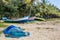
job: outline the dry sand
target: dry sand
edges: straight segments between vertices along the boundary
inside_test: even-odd
[[[46,22],[38,22],[32,23],[26,24],[28,23],[22,24],[16,23],[12,25],[14,25],[22,28],[26,30],[23,31],[27,32],[30,32],[30,36],[22,37],[18,39],[16,38],[6,38],[3,33],[2,35],[1,33],[0,40],[60,40],[60,21],[48,21]],[[8,24],[6,25],[10,25],[12,24]],[[1,27],[0,29],[2,30]]]

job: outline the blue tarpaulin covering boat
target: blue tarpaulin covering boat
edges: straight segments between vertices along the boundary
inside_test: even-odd
[[[11,25],[9,26],[5,29],[3,30],[3,34],[4,33],[6,37],[14,38],[18,38],[28,36],[31,34],[29,32],[25,32],[20,28],[13,26],[15,25]]]
[[[5,17],[2,18],[4,22],[8,22],[15,23],[13,22],[17,23],[21,23],[33,21],[34,19],[32,16],[31,19],[28,15],[27,17],[20,18],[15,20],[12,20],[8,19]]]

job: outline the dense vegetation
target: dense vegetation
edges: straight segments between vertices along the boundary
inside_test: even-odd
[[[35,16],[45,18],[59,18],[60,16],[60,10],[55,6],[50,3],[46,2],[48,0],[40,0],[43,2],[39,2],[39,0],[0,0],[0,19],[3,17],[13,18],[17,18],[26,16],[30,15],[28,16]]]

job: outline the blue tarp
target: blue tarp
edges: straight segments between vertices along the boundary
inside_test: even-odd
[[[20,28],[16,27],[13,25],[10,26],[3,30],[3,34],[4,33],[6,37],[17,38],[24,37],[25,36],[29,36],[31,34],[29,32],[25,32]],[[26,35],[26,33],[27,33],[27,34]]]

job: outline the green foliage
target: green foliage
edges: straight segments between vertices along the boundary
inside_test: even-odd
[[[41,2],[38,6],[37,4],[39,10],[41,11],[39,11],[40,13],[40,17],[45,18],[56,18],[60,17],[60,12],[58,8],[53,5],[49,4],[51,3],[47,4],[46,0],[42,0],[42,4]],[[39,9],[39,8],[40,8],[41,9]]]
[[[51,18],[60,17],[60,9],[59,9],[53,5],[52,5],[49,3],[48,5],[46,1],[48,0],[40,0],[43,2],[39,2],[39,0],[8,0],[4,1],[0,0],[0,19],[3,17],[13,18],[17,18],[26,16],[30,15],[28,16],[35,16],[45,18]],[[35,3],[36,1],[36,5]]]

